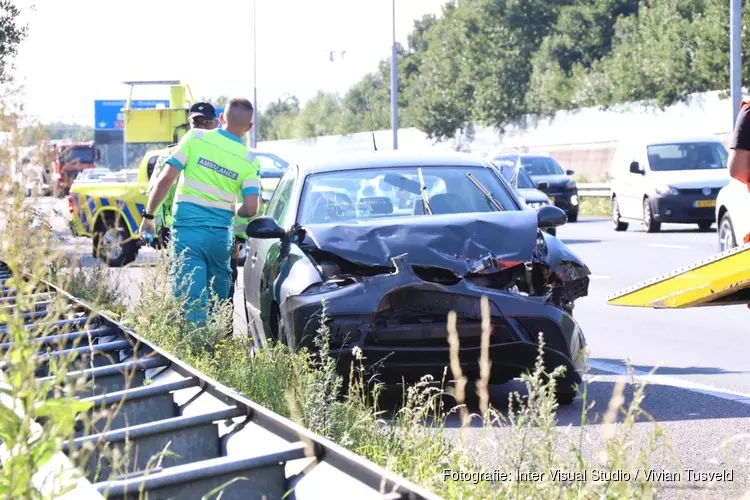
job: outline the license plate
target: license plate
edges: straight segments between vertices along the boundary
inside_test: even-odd
[[[555,201],[555,197],[553,196],[548,196],[549,199],[551,203],[554,203]]]
[[[713,200],[699,200],[694,202],[694,207],[698,208],[711,207],[715,207],[717,201]]]

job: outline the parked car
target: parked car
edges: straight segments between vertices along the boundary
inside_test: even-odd
[[[731,179],[726,186],[719,191],[716,202],[716,217],[719,251],[723,252],[743,244],[746,235],[750,234],[750,195],[747,185],[735,179]]]
[[[270,340],[313,349],[324,300],[331,335],[330,350],[344,376],[348,375],[354,347],[361,349],[367,368],[379,363],[381,381],[395,383],[431,374],[440,377],[450,358],[445,326],[449,310],[457,312],[464,373],[476,377],[481,335],[480,297],[489,297],[493,328],[490,350],[493,383],[501,383],[534,366],[539,332],[544,332],[546,365],[549,370],[561,365],[567,367],[566,378],[558,383],[560,403],[570,403],[575,396],[574,385],[580,382],[585,342],[582,330],[572,316],[574,301],[587,294],[590,270],[558,239],[540,230],[566,223],[564,211],[549,205],[530,211],[489,162],[469,154],[452,152],[413,154],[393,150],[327,160],[306,166],[290,165],[278,184],[264,215],[248,224],[248,263],[244,266],[245,299],[254,348],[261,348]]]
[[[538,189],[526,171],[510,161],[501,160],[491,162],[498,170],[505,179],[516,191],[519,196],[525,203],[528,208],[534,210],[546,205],[552,205],[546,194]],[[556,235],[556,228],[545,229],[549,234]]]
[[[576,181],[571,177],[576,173],[572,170],[564,170],[554,157],[544,154],[513,154],[494,156],[496,161],[501,160],[510,161],[514,163],[518,162],[520,157],[520,163],[522,167],[536,184],[538,189],[546,194],[551,202],[565,211],[569,222],[577,222],[579,211],[579,202]]]
[[[660,141],[640,141],[620,144],[613,160],[613,173],[611,182],[612,196],[612,223],[615,231],[625,231],[630,221],[641,221],[647,232],[659,232],[662,223],[697,224],[701,230],[710,230],[716,216],[715,210],[718,193],[730,181],[727,168],[728,150],[716,137],[702,137]]]

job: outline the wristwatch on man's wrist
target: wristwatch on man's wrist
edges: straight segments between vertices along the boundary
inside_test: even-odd
[[[142,209],[141,216],[145,219],[150,220],[154,220],[155,216],[151,214],[148,214],[145,209],[143,211]]]

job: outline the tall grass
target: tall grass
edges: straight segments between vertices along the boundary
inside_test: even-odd
[[[5,141],[0,147],[0,164],[4,167],[0,175],[0,259],[5,265],[0,290],[0,496],[13,499],[56,498],[82,486],[87,494],[93,491],[80,472],[91,456],[93,449],[65,449],[63,444],[80,435],[93,433],[94,426],[101,431],[105,430],[118,409],[96,408],[79,398],[93,381],[70,377],[71,372],[87,368],[91,360],[68,350],[88,345],[90,339],[85,335],[73,340],[63,337],[72,329],[53,325],[54,321],[70,319],[81,314],[65,297],[46,288],[46,283],[52,282],[90,302],[96,310],[104,306],[113,307],[121,301],[121,293],[102,269],[85,269],[63,252],[50,214],[38,209],[44,202],[35,198],[25,198],[23,189],[4,189],[11,180],[9,171],[21,165],[21,147],[36,126],[26,121],[21,108],[12,100],[0,102],[0,131],[5,133]],[[29,317],[34,313],[43,313],[41,317]],[[119,465],[115,464],[112,473],[117,473]]]
[[[661,430],[654,426],[648,450],[634,449],[635,423],[644,416],[641,406],[645,387],[635,383],[635,394],[627,406],[622,399],[622,385],[617,385],[605,423],[609,433],[595,465],[584,455],[584,444],[589,441],[587,426],[590,406],[584,403],[578,437],[570,438],[571,430],[557,427],[555,387],[562,368],[548,374],[541,361],[542,337],[538,365],[523,378],[526,394],[512,393],[506,414],[492,407],[487,386],[491,367],[488,351],[490,332],[488,299],[482,299],[483,332],[478,391],[481,413],[472,416],[465,402],[467,384],[458,358],[460,345],[455,313],[449,315],[447,328],[451,352],[451,379],[457,381],[450,397],[444,383],[427,377],[405,389],[401,406],[395,414],[389,415],[379,407],[382,387],[365,379],[360,350],[350,372],[348,387],[341,395],[343,380],[327,353],[330,332],[325,324],[326,304],[321,304],[323,320],[316,340],[318,351],[291,350],[285,344],[269,340],[267,347],[255,351],[246,336],[226,336],[232,325],[231,305],[215,303],[209,323],[199,329],[180,317],[185,298],[169,297],[169,254],[158,255],[155,267],[146,272],[141,298],[124,321],[183,360],[273,411],[297,419],[302,425],[447,498],[644,498],[654,496],[653,486],[642,480],[627,482],[568,482],[549,479],[551,469],[580,474],[594,465],[604,471],[630,470],[647,465],[651,455],[664,444]],[[479,473],[496,470],[546,473],[546,481],[475,481]],[[473,421],[481,423],[482,439],[455,438],[446,428],[457,412],[466,431]],[[452,480],[462,471],[469,480]],[[458,405],[451,407],[446,402],[454,398]],[[484,457],[493,457],[493,464],[484,463]],[[476,441],[483,443],[479,451]],[[585,399],[586,383],[582,389]]]

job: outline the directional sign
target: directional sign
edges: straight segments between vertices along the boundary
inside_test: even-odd
[[[126,104],[126,100],[95,100],[95,130],[122,130],[124,127],[124,116],[123,111]],[[163,106],[164,108],[168,108],[170,103],[169,100],[133,100],[131,103],[131,108],[136,109],[151,109]]]
[[[124,130],[124,108],[126,104],[126,100],[95,100],[95,130],[102,131]],[[133,100],[131,103],[131,109],[153,109],[161,107],[169,108],[170,100]],[[217,118],[222,111],[223,113],[223,108],[216,108]]]

